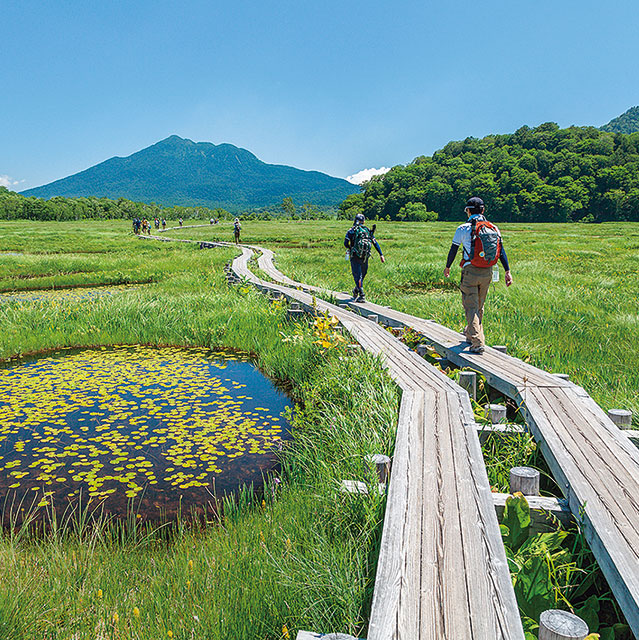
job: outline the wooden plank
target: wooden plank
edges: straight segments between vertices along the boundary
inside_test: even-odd
[[[585,456],[579,449],[584,440],[582,435],[577,442],[571,438],[574,428],[574,416],[557,411],[555,401],[546,399],[540,389],[530,394],[530,401],[526,408],[529,423],[555,478],[561,485],[572,512],[582,523],[584,534],[634,634],[639,636],[639,563],[637,559],[637,546],[631,542],[635,537],[639,524],[633,514],[633,523],[628,522],[625,512],[634,514],[637,496],[629,496],[625,490],[613,496],[610,492],[611,477],[605,473],[605,468],[586,473],[593,461],[599,460],[598,455]],[[632,462],[627,470],[634,478],[639,477],[636,466]],[[613,459],[609,464],[616,469],[616,463]]]
[[[409,436],[413,422],[419,419],[420,405],[423,406],[424,396],[421,392],[403,391],[393,461],[393,468],[389,488],[380,549],[368,634],[368,640],[385,640],[396,637],[402,590],[407,581],[406,575],[408,565],[405,555],[410,542],[407,538],[407,518],[410,510],[409,499],[409,479],[411,444]]]

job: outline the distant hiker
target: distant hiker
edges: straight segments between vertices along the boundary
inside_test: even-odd
[[[213,225],[214,223],[214,218],[210,218],[210,224]]]
[[[178,223],[179,221],[179,226],[182,227],[183,225],[183,219],[181,218],[179,218]]]
[[[154,222],[156,230],[157,228],[158,230],[160,226],[160,222],[159,218],[155,218]]]
[[[234,233],[235,243],[238,244],[240,243],[241,224],[238,218],[235,218],[234,223]]]
[[[505,282],[508,287],[513,281],[507,257],[499,230],[495,225],[486,220],[484,214],[485,208],[482,198],[472,196],[466,203],[465,211],[469,221],[457,227],[448,256],[444,275],[447,279],[450,274],[450,269],[460,245],[464,248],[460,265],[462,269],[460,287],[467,323],[464,333],[467,341],[470,345],[469,352],[480,354],[484,352],[485,340],[482,324],[484,304],[492,278],[493,267],[499,260],[505,269]]]
[[[134,218],[132,224],[133,228],[133,232],[137,235],[139,235],[140,231],[141,222],[138,218]]]
[[[142,232],[143,233],[147,231],[148,223],[145,217],[142,221],[142,226],[141,224]]]
[[[384,263],[385,259],[378,243],[374,237],[376,224],[371,231],[364,225],[365,219],[364,214],[357,214],[354,219],[353,226],[346,234],[344,241],[344,245],[347,250],[346,258],[350,260],[351,269],[355,284],[353,291],[353,297],[355,302],[365,302],[365,296],[363,288],[363,282],[368,270],[368,262],[371,252],[372,247],[375,247],[380,256],[381,262]]]
[[[162,222],[162,229],[165,230],[166,228],[166,221],[163,217]]]

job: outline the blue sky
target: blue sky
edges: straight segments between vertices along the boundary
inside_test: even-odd
[[[174,133],[196,141],[227,142],[249,149],[265,162],[288,164],[344,177],[365,168],[408,163],[417,155],[430,154],[452,139],[515,131],[520,125],[556,121],[562,126],[604,123],[639,102],[639,3],[635,0],[573,0],[375,1],[237,0],[223,3],[218,1],[112,0],[3,0],[0,13],[0,182],[20,191],[71,174],[115,155],[126,156]]]

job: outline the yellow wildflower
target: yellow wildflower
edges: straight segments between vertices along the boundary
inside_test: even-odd
[[[140,611],[138,607],[137,606],[133,608],[133,614],[134,618],[139,619],[140,615]]]

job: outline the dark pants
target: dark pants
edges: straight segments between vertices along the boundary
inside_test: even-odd
[[[354,279],[356,292],[361,295],[363,295],[363,281],[367,273],[368,267],[368,260],[360,260],[356,258],[352,258],[350,261],[352,273]]]

